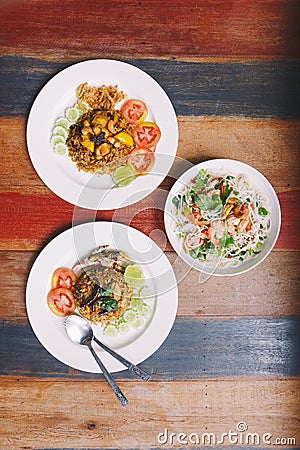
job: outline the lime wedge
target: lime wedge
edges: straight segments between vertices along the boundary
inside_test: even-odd
[[[54,150],[58,155],[62,156],[66,156],[68,153],[68,148],[66,144],[62,143],[58,143],[54,146]]]
[[[67,130],[63,127],[61,126],[57,126],[53,128],[52,135],[57,135],[62,136],[66,139],[68,138],[68,134],[69,134]]]
[[[116,185],[120,187],[124,187],[128,185],[134,180],[135,176],[135,175],[132,169],[128,166],[121,166],[115,170],[112,175],[113,180]]]
[[[139,287],[143,284],[144,279],[144,275],[142,270],[138,265],[134,264],[126,267],[124,274],[124,278],[127,283],[130,287],[138,288]]]
[[[115,327],[117,326],[112,325],[108,325],[105,329],[105,334],[110,337],[114,337],[117,336],[118,332],[117,328]]]
[[[63,117],[59,117],[56,121],[55,124],[56,126],[60,126],[66,129],[67,130],[69,129],[70,123],[67,118]]]
[[[78,109],[75,107],[71,107],[66,109],[65,114],[66,118],[72,123],[76,122],[80,115]]]
[[[60,143],[65,144],[66,142],[66,138],[65,140],[64,136],[58,135],[54,135],[52,136],[50,141],[52,146],[54,147],[56,144]]]

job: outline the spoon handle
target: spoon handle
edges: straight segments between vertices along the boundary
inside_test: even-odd
[[[150,375],[145,371],[132,363],[113,350],[109,347],[108,347],[100,341],[94,336],[94,341],[104,350],[119,361],[133,373],[136,377],[140,378],[144,381],[146,382],[150,379]]]
[[[116,396],[120,402],[122,406],[126,406],[128,404],[128,400],[127,399],[122,392],[116,382],[115,382],[110,374],[96,353],[91,344],[89,344],[88,347],[97,363],[103,374],[113,391]]]

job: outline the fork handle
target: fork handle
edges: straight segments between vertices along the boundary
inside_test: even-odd
[[[145,371],[132,363],[119,354],[117,353],[109,347],[108,347],[100,341],[94,336],[94,341],[104,350],[119,361],[133,373],[136,377],[140,378],[145,382],[149,381],[150,377],[150,375]]]
[[[88,347],[97,363],[107,381],[118,399],[123,407],[128,405],[129,402],[122,392],[117,384],[112,377],[96,353],[91,344],[89,344]]]

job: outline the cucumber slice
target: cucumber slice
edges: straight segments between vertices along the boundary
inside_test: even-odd
[[[143,303],[143,301],[138,297],[132,297],[130,305],[132,309],[137,309],[141,307],[142,307]]]
[[[90,109],[91,109],[87,102],[83,102],[85,101],[81,102],[80,102],[75,105],[75,106],[79,111],[80,114],[84,114],[85,113]]]
[[[137,319],[130,325],[135,329],[137,329],[141,327],[142,326],[144,322],[143,318],[139,317],[137,317]]]
[[[149,300],[154,298],[154,292],[147,286],[145,286],[140,289],[139,294],[140,298],[144,300]]]
[[[151,310],[149,306],[145,304],[143,304],[139,311],[140,316],[144,318],[146,318],[150,316],[150,312]]]
[[[124,187],[128,185],[135,179],[135,175],[132,169],[128,166],[121,166],[115,170],[112,175],[113,180],[116,185],[120,187]]]
[[[66,144],[62,143],[58,143],[54,146],[54,150],[58,155],[62,156],[66,156],[68,153],[68,148]]]
[[[66,139],[68,138],[68,134],[69,134],[67,130],[64,127],[60,126],[55,126],[52,132],[52,136],[57,135],[62,136]]]
[[[123,316],[126,322],[130,324],[131,323],[135,322],[135,321],[138,317],[138,316],[137,312],[130,309],[126,311],[125,312]]]
[[[66,109],[65,114],[66,118],[70,121],[68,122],[75,123],[78,119],[80,114],[79,113],[78,109],[75,107],[71,107]]]
[[[118,325],[118,329],[121,334],[127,334],[129,331],[130,327],[128,323],[127,322],[123,322]]]
[[[58,135],[54,135],[52,136],[50,141],[52,146],[54,147],[56,144],[60,143],[65,144],[66,142],[66,138],[65,140],[64,136]]]
[[[67,130],[69,129],[70,123],[68,119],[64,117],[60,117],[56,120],[55,124],[56,126],[60,126],[66,129]]]
[[[143,284],[144,279],[144,275],[142,270],[137,264],[133,264],[126,267],[124,274],[124,278],[127,283],[130,287],[138,288],[139,287]]]
[[[105,329],[105,334],[109,337],[116,337],[118,333],[117,327],[113,325],[108,325]]]

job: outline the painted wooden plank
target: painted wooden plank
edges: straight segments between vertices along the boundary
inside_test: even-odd
[[[20,5],[17,1],[5,2],[2,6],[1,20],[6,32],[1,34],[0,47],[3,52],[9,53],[39,55],[43,52],[49,57],[53,57],[54,52],[62,58],[68,58],[72,55],[81,56],[82,54],[94,57],[113,55],[130,55],[151,56],[218,57],[235,58],[244,57],[261,59],[278,58],[294,58],[300,55],[297,47],[299,7],[297,0],[284,1],[272,0],[267,2],[239,0],[232,5],[225,1],[207,1],[192,0],[187,4],[185,0],[168,1],[156,0],[150,2],[103,0],[100,7],[92,2],[83,3],[65,0],[63,5],[53,0],[38,2],[28,0]]]
[[[211,115],[216,116],[243,115],[253,117],[299,118],[300,91],[299,86],[299,61],[283,61],[224,64],[212,63],[203,63],[147,59],[124,59],[128,62],[144,70],[156,79],[166,91],[174,105],[177,115]],[[52,62],[32,58],[3,56],[0,61],[1,91],[1,99],[0,116],[27,116],[29,108],[40,89],[51,77],[64,68],[68,67],[71,63]]]
[[[2,404],[6,405],[2,413],[0,432],[0,444],[2,448],[44,448],[65,448],[67,442],[68,448],[148,449],[159,448],[183,448],[200,448],[200,445],[178,445],[177,436],[181,432],[189,436],[193,433],[199,434],[201,448],[251,449],[276,447],[263,442],[263,435],[269,432],[269,444],[274,444],[277,438],[295,438],[297,446],[300,437],[298,420],[299,380],[276,380],[247,378],[230,380],[205,380],[195,382],[157,383],[124,382],[120,384],[130,401],[128,407],[121,408],[105,382],[97,381],[49,381],[16,379],[0,380]],[[228,436],[224,436],[224,444],[208,445],[207,435],[202,448],[202,434],[213,432],[216,436],[216,444],[220,442],[222,433],[237,432],[237,426],[242,421],[248,428],[246,432],[238,433],[236,445],[231,445]],[[250,437],[247,446],[246,433],[257,433],[256,442]],[[295,444],[278,446],[275,448],[296,448]],[[171,443],[170,435],[173,431],[177,438]],[[164,435],[168,437],[167,443],[163,445]]]
[[[289,377],[300,375],[300,362],[297,347],[299,340],[299,320],[295,318],[268,319],[260,318],[246,318],[222,320],[212,319],[192,320],[194,319],[177,318],[169,337],[156,353],[141,364],[144,369],[153,373],[153,380],[195,380],[205,378],[241,376],[266,376]],[[83,379],[97,379],[98,375],[81,372],[72,369],[58,361],[45,350],[38,341],[29,326],[17,325],[2,321],[0,337],[0,352],[2,363],[0,370],[0,375],[76,378]],[[118,379],[131,379],[131,375],[127,371],[117,374]]]
[[[164,230],[163,214],[167,191],[163,189],[157,189],[143,200],[126,208],[122,208],[118,210],[102,211],[95,212],[81,208],[76,208],[76,220],[73,221],[75,207],[51,193],[43,195],[19,192],[0,192],[0,202],[3,206],[0,211],[0,222],[2,226],[0,234],[0,250],[36,250],[43,246],[61,232],[77,224],[97,220],[111,220],[124,223],[138,229],[151,237],[164,251],[170,251],[171,247],[167,240]],[[299,234],[300,213],[298,207],[298,191],[279,192],[278,197],[282,207],[282,225],[280,235],[276,245],[276,249],[286,249],[295,250],[300,249]]]
[[[178,316],[183,317],[203,320],[210,317],[270,317],[300,316],[300,304],[298,300],[300,296],[300,284],[298,276],[299,258],[299,252],[285,252],[272,252],[260,266],[247,273],[237,277],[223,278],[212,277],[207,280],[194,270],[185,270],[185,267],[174,252],[168,252],[167,256],[172,264],[178,282],[179,296]],[[24,295],[29,272],[37,253],[27,251],[9,252],[1,251],[0,256],[1,302],[1,320],[7,321],[11,323],[28,324]],[[253,286],[258,286],[254,290]]]
[[[300,122],[269,119],[251,119],[236,117],[179,116],[178,120],[179,126],[179,140],[177,154],[178,158],[185,159],[195,164],[207,159],[220,158],[230,158],[242,161],[253,166],[263,173],[273,185],[277,191],[285,191],[299,186],[300,175],[299,154],[300,130]],[[0,184],[0,190],[5,190],[38,193],[47,193],[48,191],[43,183],[38,177],[31,163],[26,146],[26,122],[24,118],[0,118],[0,127],[3,131],[0,135],[0,147],[6,150],[2,152],[2,170]],[[176,174],[171,171],[169,176],[177,178]],[[165,180],[164,185],[174,180]]]

